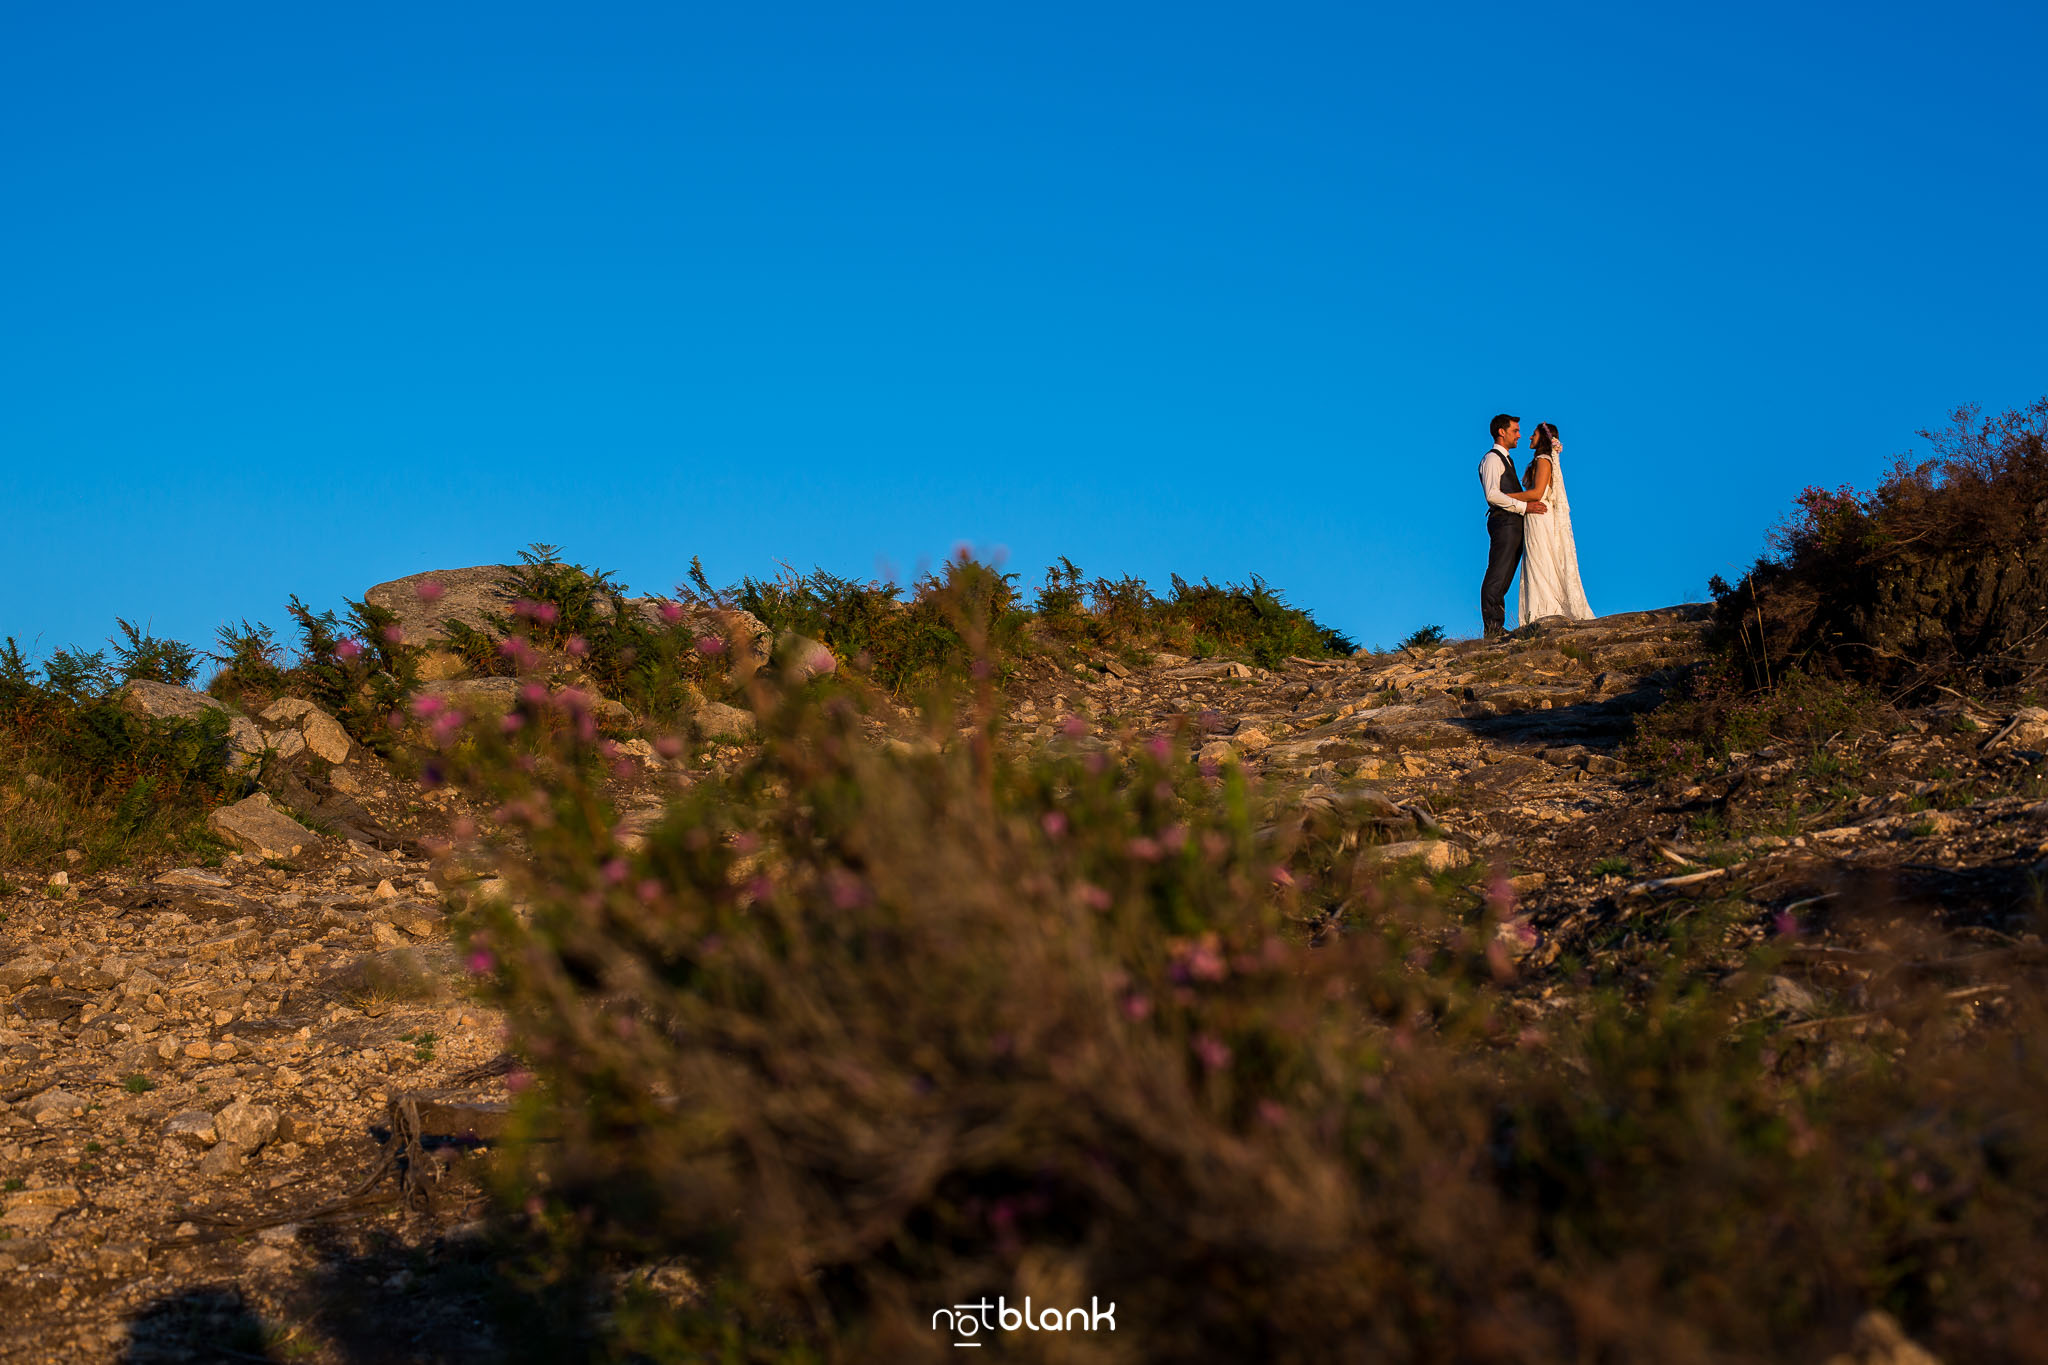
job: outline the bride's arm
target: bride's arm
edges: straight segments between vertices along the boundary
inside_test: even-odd
[[[1532,465],[1531,474],[1531,481],[1527,490],[1531,501],[1541,499],[1549,487],[1552,477],[1552,460],[1547,456],[1538,456]]]

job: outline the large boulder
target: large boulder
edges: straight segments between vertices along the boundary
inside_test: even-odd
[[[507,615],[516,596],[503,585],[511,568],[499,564],[421,572],[370,587],[363,596],[366,604],[393,613],[405,644],[424,645],[447,640],[446,621],[453,619],[480,631],[488,629],[488,617]],[[420,593],[423,583],[439,588],[438,597],[430,587],[425,597]]]
[[[228,729],[229,764],[234,771],[256,768],[271,743],[255,722],[244,716],[231,713],[225,705],[211,696],[191,689],[146,680],[134,680],[125,684],[116,695],[117,703],[134,714],[161,720],[195,720],[212,710],[229,714]]]
[[[788,683],[799,685],[816,677],[835,673],[838,662],[828,646],[792,631],[784,631],[774,637],[774,651],[780,675]]]
[[[417,573],[371,587],[363,596],[367,604],[393,613],[405,644],[430,646],[447,641],[446,622],[452,619],[492,634],[488,618],[507,616],[517,595],[505,585],[514,566],[485,565]],[[728,641],[737,664],[759,666],[769,661],[774,635],[760,620],[744,610],[693,606],[655,595],[626,599],[626,609],[653,629],[675,627]],[[423,665],[431,680],[454,678],[461,665],[448,651],[431,651]],[[609,616],[609,602],[599,601],[598,615]],[[421,587],[432,584],[423,598]]]
[[[260,792],[241,801],[215,810],[208,817],[208,828],[237,849],[264,857],[285,857],[317,842],[319,836],[277,808],[266,793]]]
[[[747,711],[721,703],[708,703],[698,709],[692,720],[699,735],[706,739],[742,740],[752,737],[756,728],[756,718]]]
[[[152,681],[134,680],[125,684],[117,694],[117,703],[136,714],[155,719],[189,720],[198,718],[210,711],[227,711],[227,707],[215,698],[191,689]]]

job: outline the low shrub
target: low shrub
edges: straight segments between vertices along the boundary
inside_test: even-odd
[[[1741,660],[1716,655],[1685,679],[1657,709],[1637,718],[1635,731],[1626,749],[1629,765],[1647,773],[1697,775],[1738,755],[1774,747],[1808,764],[1831,751],[1841,740],[1897,733],[1903,720],[1883,691],[1851,679],[1831,677],[1818,670],[1795,668],[1779,676],[1771,687],[1754,686]]]
[[[474,673],[507,675],[556,663],[599,692],[657,723],[671,721],[725,690],[731,670],[731,641],[702,615],[673,602],[628,599],[626,587],[612,573],[566,562],[557,546],[537,543],[520,552],[520,564],[508,567],[503,586],[513,605],[508,614],[490,616],[482,629],[458,620],[445,622],[451,647]]]
[[[729,604],[748,611],[779,634],[787,631],[823,643],[878,685],[897,695],[965,677],[975,657],[988,661],[1000,677],[1022,647],[1025,620],[1013,576],[962,552],[913,582],[905,598],[893,583],[863,582],[838,577],[818,568],[806,575],[789,568],[775,580],[744,579],[736,587],[714,592],[698,570],[695,588],[704,605]]]
[[[1175,573],[1167,597],[1155,597],[1143,581],[1133,578],[1085,581],[1078,567],[1065,558],[1048,571],[1036,599],[1037,625],[1051,638],[1115,649],[1175,650],[1203,657],[1232,653],[1271,668],[1291,657],[1319,658],[1350,654],[1357,646],[1340,632],[1317,623],[1308,612],[1288,604],[1282,595],[1255,574],[1247,584],[1190,583]]]
[[[1763,685],[1799,666],[1881,684],[1905,694],[1955,674],[1975,675],[1994,686],[2021,684],[2048,669],[2048,639],[2038,627],[2048,603],[2048,397],[2028,407],[1985,419],[1973,408],[1959,409],[1945,428],[1921,433],[1933,453],[1920,462],[1901,456],[1875,490],[1808,488],[1753,569],[1736,584],[1712,580],[1719,624],[1753,683]]]
[[[389,757],[399,753],[398,733],[390,719],[417,688],[419,648],[402,640],[395,615],[368,602],[346,601],[346,619],[331,610],[317,612],[293,595],[287,607],[300,632],[299,658],[281,678],[286,689],[312,701],[337,719],[354,739],[372,751]]]
[[[70,847],[81,850],[92,868],[155,852],[179,851],[198,857],[219,849],[200,824],[205,812],[241,785],[227,770],[227,717],[212,711],[192,720],[157,720],[138,715],[119,705],[112,694],[121,681],[113,667],[87,665],[96,656],[61,650],[40,670],[10,637],[0,649],[0,861],[43,865]],[[175,675],[177,655],[159,650],[142,654],[143,666]],[[129,644],[149,642],[138,634]]]

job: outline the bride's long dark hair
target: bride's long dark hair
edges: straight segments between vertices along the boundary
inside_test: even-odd
[[[1525,485],[1533,482],[1533,472],[1536,459],[1552,455],[1561,439],[1555,424],[1546,422],[1538,424],[1531,442],[1531,458],[1528,471],[1523,480]]]

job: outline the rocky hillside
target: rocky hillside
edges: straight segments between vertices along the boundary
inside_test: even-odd
[[[212,826],[236,851],[216,866],[9,874],[0,931],[0,1229],[0,1359],[497,1359],[509,1349],[480,1289],[490,1252],[462,1177],[495,1143],[518,1064],[502,1058],[499,1020],[467,998],[455,934],[482,872],[432,859],[454,827],[492,815],[400,777],[305,697],[233,717],[232,743],[264,772],[265,789],[212,815]],[[1596,955],[1652,975],[1679,921],[1711,926],[1732,971],[1749,945],[1797,921],[1803,939],[1768,996],[1789,1035],[1857,1029],[1866,983],[1861,959],[1825,912],[1845,888],[1886,876],[1891,915],[1935,918],[1980,956],[1952,968],[1958,1013],[1996,1003],[1972,973],[2042,948],[2022,919],[2028,882],[2048,872],[2048,804],[2038,782],[2048,711],[1982,712],[1954,699],[1904,715],[1900,734],[1839,744],[1861,775],[1852,794],[1804,758],[1763,749],[1683,780],[1631,767],[1632,725],[1699,659],[1707,609],[1683,606],[1584,623],[1543,622],[1513,638],[1265,668],[1225,659],[1024,658],[1002,694],[1012,743],[1065,744],[1082,718],[1092,733],[1186,728],[1198,763],[1243,766],[1287,810],[1368,808],[1385,837],[1368,855],[1421,877],[1479,866],[1507,881],[1517,902],[1501,941],[1527,974],[1516,1000],[1532,1020],[1570,1006],[1570,967]],[[645,820],[695,774],[741,758],[753,717],[706,706],[695,745],[663,747],[654,734],[622,739],[613,798]],[[469,676],[449,651],[425,669],[431,694],[467,702],[536,681]],[[221,706],[213,697],[162,685],[135,685],[132,704],[162,716]],[[438,615],[499,608],[482,573],[458,579]],[[367,595],[393,611],[417,617],[414,579]],[[924,742],[907,707],[876,739]],[[686,1274],[642,1273],[653,1293],[688,1294]],[[775,642],[763,632],[755,665],[774,667]]]

